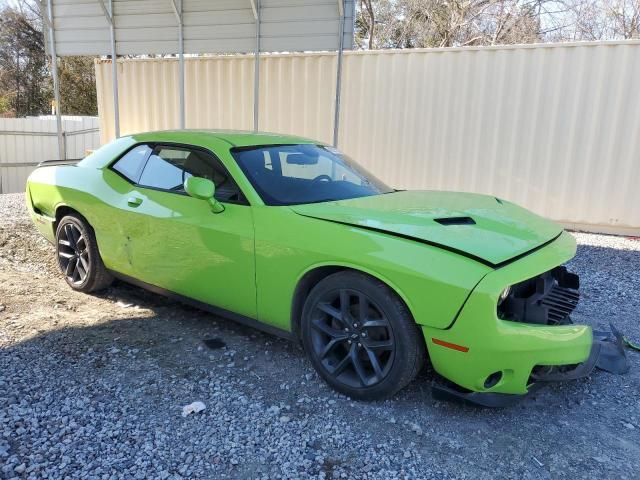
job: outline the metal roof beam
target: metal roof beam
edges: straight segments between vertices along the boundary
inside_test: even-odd
[[[170,2],[177,20],[181,25],[182,21],[182,6],[180,1],[180,8],[178,8],[178,7],[175,0],[170,0]]]
[[[104,15],[108,22],[110,26],[113,25],[113,19],[112,12],[110,12],[109,8],[108,10],[103,0],[97,0],[102,10]],[[112,8],[112,5],[110,1],[110,8]]]

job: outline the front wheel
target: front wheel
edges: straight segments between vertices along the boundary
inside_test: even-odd
[[[109,286],[113,279],[104,266],[98,250],[94,232],[90,225],[79,215],[70,214],[61,219],[56,230],[56,251],[58,263],[66,281],[71,288],[87,293],[103,289]]]
[[[304,347],[314,367],[325,381],[336,390],[352,398],[363,400],[376,400],[390,397],[413,380],[423,365],[425,357],[424,339],[405,305],[390,288],[378,280],[361,273],[348,271],[330,275],[318,283],[312,290],[304,305],[302,317],[302,339]]]

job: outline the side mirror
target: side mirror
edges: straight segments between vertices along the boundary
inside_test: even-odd
[[[191,176],[184,181],[184,189],[188,195],[194,198],[202,200],[206,200],[209,204],[213,213],[220,213],[224,210],[224,206],[214,198],[215,190],[215,184],[211,181],[207,179],[199,177]]]

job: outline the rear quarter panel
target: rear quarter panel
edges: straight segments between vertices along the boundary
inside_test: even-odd
[[[32,173],[27,182],[27,195],[30,208],[37,216],[54,219],[57,211],[60,207],[70,207],[85,217],[96,233],[100,253],[106,267],[127,273],[129,269],[125,257],[116,254],[119,244],[114,226],[118,224],[117,214],[113,206],[131,186],[112,172],[95,168],[73,165],[40,167]],[[34,218],[36,225],[40,223]],[[49,235],[43,232],[50,240]]]

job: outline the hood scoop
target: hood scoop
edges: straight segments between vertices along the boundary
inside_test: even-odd
[[[438,223],[445,226],[462,225],[474,225],[477,223],[470,217],[447,217],[443,218],[437,218],[433,220]]]

